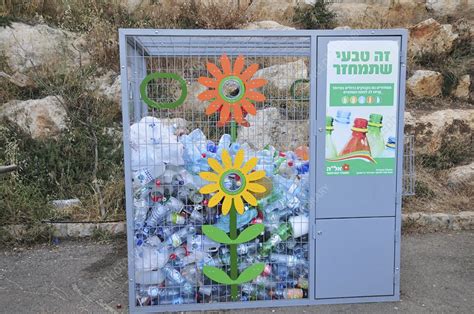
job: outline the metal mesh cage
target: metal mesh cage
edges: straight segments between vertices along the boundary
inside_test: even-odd
[[[349,295],[354,301],[398,300],[399,268],[400,196],[414,194],[413,136],[404,140],[402,128],[404,101],[404,83],[394,89],[398,94],[389,113],[374,126],[390,132],[383,135],[382,147],[393,165],[379,173],[370,172],[348,177],[327,175],[328,150],[325,144],[331,142],[332,117],[335,113],[328,100],[329,43],[341,41],[351,50],[356,40],[363,51],[378,50],[369,40],[382,40],[394,47],[393,67],[403,64],[406,48],[406,32],[401,30],[333,31],[246,31],[122,30],[120,41],[121,52],[128,243],[131,311],[150,311],[239,308],[346,302]],[[355,116],[368,118],[374,111],[367,106]],[[389,77],[394,83],[405,81],[402,71]],[[364,132],[354,123],[354,129],[346,122],[347,132]],[[340,166],[343,176],[350,175],[349,164]],[[362,278],[371,272],[375,273],[369,284]],[[346,79],[357,86],[359,76]],[[346,162],[329,158],[335,164]],[[365,157],[355,154],[354,159]]]
[[[307,217],[309,208],[308,157],[291,159],[288,154],[299,148],[303,153],[309,145],[309,117],[310,37],[260,36],[128,36],[127,40],[128,94],[133,189],[135,293],[136,305],[142,307],[166,304],[232,302],[230,285],[218,283],[208,278],[202,271],[205,265],[215,265],[227,273],[231,272],[229,262],[231,255],[229,245],[212,242],[202,231],[202,225],[216,225],[228,218],[222,213],[221,204],[213,208],[208,207],[209,197],[198,192],[202,184],[199,172],[206,168],[208,158],[212,156],[220,161],[223,147],[227,148],[234,160],[238,150],[244,149],[246,162],[253,157],[259,158],[256,168],[266,170],[270,185],[266,194],[258,196],[258,206],[246,204],[244,214],[238,216],[237,224],[241,233],[247,225],[263,223],[266,229],[255,238],[236,247],[239,273],[256,263],[264,263],[264,271],[255,278],[239,285],[237,299],[242,301],[299,298],[306,298],[308,287],[308,239],[307,230],[297,237],[275,236],[286,226],[294,222],[291,217]],[[219,114],[205,114],[210,102],[197,99],[207,88],[198,82],[199,77],[213,77],[207,66],[210,62],[222,68],[221,58],[225,54],[234,66],[239,55],[246,61],[243,70],[256,63],[259,69],[252,77],[267,79],[267,85],[254,89],[265,96],[265,101],[255,101],[256,115],[247,115],[248,127],[238,125],[236,131],[236,141],[230,145],[225,141],[232,135],[232,122],[218,127]],[[173,109],[151,109],[144,104],[140,85],[147,74],[158,73],[174,73],[185,81],[187,92],[185,102]],[[183,91],[178,80],[157,77],[146,85],[146,96],[157,104],[173,103]],[[274,168],[274,158],[277,154],[281,159],[281,171]],[[158,213],[163,206],[166,214]],[[304,218],[300,224],[309,224]]]

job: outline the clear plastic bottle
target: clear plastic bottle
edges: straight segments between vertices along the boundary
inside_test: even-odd
[[[184,225],[186,222],[186,218],[183,216],[175,212],[171,212],[173,213],[169,213],[167,217],[167,222],[170,224],[180,225]]]
[[[155,270],[161,268],[165,266],[169,259],[169,251],[165,248],[158,249],[154,247],[143,245],[135,248],[135,271],[150,270]]]
[[[184,209],[184,203],[178,199],[172,196],[170,197],[164,201],[164,204],[170,211],[179,213],[180,212]]]
[[[159,223],[165,219],[169,211],[167,207],[161,204],[156,204],[158,205],[153,206],[145,222],[147,226],[154,227],[156,227]]]
[[[161,270],[162,269],[160,269],[152,271],[153,270],[136,270],[135,273],[135,281],[137,284],[154,285],[158,285],[162,284],[165,279],[165,276]]]
[[[280,225],[280,221],[281,219],[290,215],[294,212],[290,209],[285,209],[283,210],[276,210],[272,211],[265,216],[264,217],[264,223],[266,228],[271,231],[272,230],[276,229]]]
[[[135,230],[138,230],[144,227],[146,218],[150,207],[147,200],[145,199],[134,199],[133,204],[134,214],[134,218]]]
[[[187,236],[186,246],[188,252],[193,252],[198,250],[201,251],[208,253],[214,253],[218,252],[220,245],[220,244],[210,239],[207,236],[196,234],[192,235]]]
[[[198,283],[198,282],[200,278],[200,274],[201,274],[196,264],[191,264],[187,265],[181,269],[181,274],[186,281],[190,283]]]
[[[370,152],[373,157],[380,157],[383,153],[385,148],[385,144],[383,136],[381,131],[382,127],[383,116],[379,114],[370,114],[369,118],[367,136],[368,143],[370,147]]]
[[[299,288],[279,288],[274,291],[274,294],[277,298],[282,299],[300,299],[306,297],[303,289]]]
[[[200,205],[194,205],[193,208],[192,212],[190,214],[189,218],[190,222],[200,225],[204,223],[205,220],[203,215],[201,211],[202,211],[203,207]]]
[[[283,241],[287,240],[292,234],[291,224],[289,223],[282,223],[277,229],[270,237],[267,241],[263,243],[260,253],[263,256],[268,256],[275,247],[275,246]]]
[[[196,230],[194,226],[190,225],[189,225],[174,233],[161,244],[162,246],[169,245],[176,248],[177,247],[184,243],[188,235],[192,235],[196,233]]]
[[[272,263],[283,264],[289,267],[292,267],[306,265],[307,261],[305,259],[301,259],[293,255],[281,254],[272,253],[269,258]]]
[[[293,179],[298,173],[297,169],[293,160],[286,160],[280,164],[276,173],[280,175],[285,178],[289,179]]]
[[[259,243],[257,242],[251,242],[247,243],[239,244],[237,247],[237,254],[240,255],[247,255],[247,254],[251,255],[255,254],[258,250],[259,246]]]
[[[257,217],[257,210],[253,208],[248,208],[247,206],[248,210],[247,208],[242,215],[238,215],[237,218],[237,228],[240,229],[242,228],[251,222],[253,218]],[[230,218],[229,215],[224,215],[220,216],[217,222],[214,226],[219,228],[227,233],[229,232],[229,222]]]
[[[187,282],[185,278],[183,276],[178,270],[173,268],[169,266],[164,266],[162,270],[171,285],[180,285],[181,287],[181,293],[184,294],[189,294],[193,293],[194,289],[191,283]]]
[[[141,168],[135,171],[132,171],[132,186],[134,190],[147,185],[153,181],[155,177],[154,176],[148,168]]]

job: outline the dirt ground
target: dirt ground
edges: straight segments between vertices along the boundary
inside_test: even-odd
[[[0,313],[64,312],[128,312],[126,244],[125,239],[117,239],[106,243],[97,243],[88,241],[72,242],[62,242],[58,245],[41,245],[28,248],[16,248],[0,249]],[[451,233],[415,234],[405,235],[402,242],[401,302],[386,303],[336,305],[233,311],[224,312],[259,313],[388,313],[396,312],[417,313],[471,313],[474,306],[474,231]]]

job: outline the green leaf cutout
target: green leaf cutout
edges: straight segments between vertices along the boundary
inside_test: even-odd
[[[224,231],[219,228],[215,227],[211,225],[203,225],[202,228],[202,232],[211,239],[219,243],[228,244],[232,244],[236,243],[235,241],[231,240],[227,234]]]
[[[264,269],[265,265],[264,263],[258,263],[251,266],[244,270],[234,282],[234,284],[241,284],[252,280],[262,273]]]
[[[214,281],[218,283],[229,285],[234,283],[234,281],[222,270],[218,268],[211,266],[204,266],[203,269],[203,273],[209,278]],[[262,270],[263,272],[263,267]],[[246,272],[242,273],[243,274]]]
[[[239,235],[235,241],[235,243],[239,244],[247,242],[252,240],[259,236],[264,230],[264,225],[262,224],[254,224],[243,230]]]

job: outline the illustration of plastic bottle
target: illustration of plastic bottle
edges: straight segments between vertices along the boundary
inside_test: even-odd
[[[384,151],[381,157],[392,158],[396,157],[395,156],[396,150],[396,137],[390,136],[388,139],[387,143],[386,143]]]
[[[325,158],[327,159],[331,159],[337,157],[337,151],[333,141],[332,134],[332,133],[334,129],[333,123],[334,119],[332,117],[328,116],[326,118],[326,128],[325,149]]]
[[[367,136],[368,143],[370,147],[371,155],[374,157],[380,157],[383,153],[385,148],[385,144],[383,136],[381,131],[382,125],[383,116],[379,114],[370,114],[369,118]]]
[[[351,119],[351,112],[348,111],[338,110],[334,119],[333,125],[334,129],[332,133],[332,137],[336,150],[339,154],[346,144],[350,137],[351,131],[351,127],[350,123]]]
[[[344,155],[349,154],[355,152],[359,152],[367,154],[371,154],[366,135],[367,131],[368,120],[361,118],[357,118],[354,120],[354,124],[352,128],[352,136],[342,150],[340,155]]]

